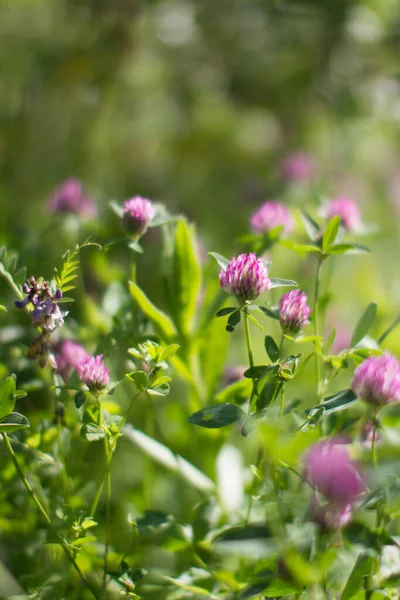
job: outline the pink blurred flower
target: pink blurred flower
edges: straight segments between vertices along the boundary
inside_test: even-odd
[[[308,154],[302,151],[294,151],[284,157],[281,163],[281,171],[284,178],[297,182],[305,182],[313,179],[315,172],[315,168],[312,160]]]
[[[225,369],[223,379],[223,383],[227,386],[233,384],[240,380],[244,377],[244,372],[249,368],[241,365],[228,365]]]
[[[253,253],[248,254],[242,254],[230,261],[225,270],[221,270],[219,276],[221,288],[225,291],[234,295],[241,304],[254,300],[263,292],[271,288],[271,282],[268,276],[268,267]]]
[[[81,181],[75,178],[70,178],[63,182],[53,193],[49,200],[49,211],[53,213],[69,213],[78,214],[83,217],[89,218],[95,216],[97,212],[96,206],[92,200],[84,194]]]
[[[267,201],[251,216],[250,220],[251,228],[254,233],[261,234],[266,233],[272,229],[282,225],[284,233],[290,233],[293,228],[293,222],[290,214],[287,208],[282,204],[276,201]]]
[[[312,310],[307,304],[307,295],[298,289],[287,292],[281,297],[279,302],[280,324],[283,332],[296,334],[300,332],[303,327],[309,324],[309,317]]]
[[[360,231],[362,227],[362,223],[360,210],[357,204],[353,199],[344,196],[332,199],[323,208],[321,212],[322,216],[329,220],[335,216],[339,216],[343,226],[346,230],[355,232]]]
[[[109,385],[109,371],[106,367],[103,360],[103,355],[94,356],[89,354],[86,358],[77,363],[76,368],[77,373],[80,380],[85,383],[91,392],[97,394]]]
[[[311,517],[312,521],[320,525],[324,530],[333,531],[343,528],[351,522],[353,516],[351,503],[342,507],[337,507],[331,503],[321,501],[316,495],[312,497],[311,504]]]
[[[139,239],[146,231],[155,214],[155,210],[151,201],[145,198],[137,196],[124,202],[122,222],[124,227],[128,233],[132,235],[135,239]]]
[[[364,401],[377,407],[400,401],[400,364],[397,358],[393,356],[388,352],[379,356],[371,356],[362,362],[355,370],[351,385],[351,389]]]
[[[344,509],[354,503],[365,489],[365,483],[358,467],[356,463],[350,459],[344,440],[334,438],[330,440],[322,441],[315,443],[306,456],[305,461],[305,476],[313,487],[336,509]]]
[[[89,356],[84,347],[77,343],[70,340],[65,340],[58,344],[55,348],[54,354],[56,362],[56,369],[64,381],[66,382],[69,378],[73,369],[76,368],[77,364],[85,359]]]

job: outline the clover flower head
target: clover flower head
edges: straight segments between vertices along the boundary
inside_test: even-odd
[[[282,203],[275,201],[267,201],[251,216],[250,221],[251,228],[254,233],[261,234],[266,233],[272,229],[279,226],[283,226],[283,230],[286,234],[291,232],[293,228],[293,222],[289,211]]]
[[[110,380],[109,375],[109,371],[105,365],[103,359],[103,355],[94,356],[89,354],[86,358],[77,363],[76,368],[77,373],[80,380],[87,385],[87,386],[92,393],[97,394],[105,389],[109,383]]]
[[[65,382],[69,379],[72,371],[78,364],[89,356],[83,346],[71,340],[64,340],[56,346],[54,350],[55,360],[55,368]]]
[[[280,323],[283,332],[296,334],[300,332],[303,327],[309,323],[309,318],[311,310],[307,303],[307,295],[299,289],[296,289],[288,292],[282,296],[279,303]]]
[[[139,239],[144,234],[155,215],[155,210],[151,201],[145,198],[137,196],[124,202],[123,210],[122,223],[126,231],[136,239]]]
[[[360,231],[362,227],[362,223],[360,210],[356,202],[352,199],[348,197],[339,197],[333,199],[328,202],[321,212],[322,216],[329,220],[335,216],[339,216],[342,224],[346,230],[354,232]]]
[[[371,356],[362,362],[355,370],[351,386],[352,391],[366,402],[376,407],[385,405],[395,403],[400,401],[400,364],[397,358],[387,352],[379,356]]]
[[[234,295],[240,304],[248,303],[254,300],[263,292],[271,288],[271,282],[268,276],[268,268],[260,258],[259,260],[253,252],[249,254],[242,254],[230,261],[225,270],[221,270],[219,276],[221,288],[225,291]]]
[[[314,444],[306,456],[304,472],[307,479],[312,486],[327,500],[329,508],[337,510],[343,510],[350,506],[351,507],[365,489],[365,485],[363,477],[356,463],[350,459],[344,440],[336,438],[330,440],[318,442]]]
[[[73,178],[69,178],[60,185],[53,193],[49,200],[49,211],[53,213],[66,213],[77,214],[84,217],[90,218],[96,216],[97,211],[96,206],[92,200],[84,194],[82,183],[79,179]]]
[[[281,163],[281,171],[284,178],[290,180],[297,182],[305,182],[310,180],[314,177],[315,169],[313,162],[309,155],[305,152],[298,150],[290,153],[284,157]]]

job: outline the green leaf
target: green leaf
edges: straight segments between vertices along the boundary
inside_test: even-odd
[[[245,413],[236,405],[228,403],[218,404],[206,407],[192,414],[188,419],[189,423],[201,426],[207,428],[220,428],[231,424],[239,420],[245,416]]]
[[[225,271],[227,266],[228,265],[230,261],[218,253],[212,252],[207,253],[214,258],[217,262],[223,271]]]
[[[232,313],[238,310],[238,308],[236,307],[228,307],[220,310],[216,313],[216,317],[221,317]]]
[[[328,253],[329,249],[334,243],[338,233],[341,221],[339,216],[335,215],[327,224],[323,237],[322,242],[322,248],[324,254]]]
[[[16,386],[15,381],[13,377],[9,376],[0,383],[0,419],[1,419],[13,411],[15,404],[15,396]]]
[[[267,354],[272,362],[276,362],[279,358],[279,349],[273,338],[271,336],[267,335],[264,340],[264,344]]]
[[[75,405],[78,410],[84,403],[86,399],[86,395],[84,391],[79,391],[75,394],[74,401]]]
[[[261,523],[250,524],[245,525],[239,525],[229,526],[222,531],[216,534],[212,541],[215,542],[227,542],[260,539],[270,539],[273,535],[269,527]]]
[[[128,244],[128,247],[135,252],[142,254],[143,254],[143,249],[139,242],[137,241],[133,241]]]
[[[324,414],[327,414],[348,408],[350,406],[356,402],[358,398],[356,394],[350,389],[345,389],[331,396],[324,398],[322,403],[311,408],[312,409],[305,410],[306,414],[314,416],[317,411],[323,408]]]
[[[223,389],[215,396],[215,400],[219,403],[223,403],[232,402],[236,404],[244,402],[250,396],[252,388],[252,381],[246,378],[243,378],[229,385]]]
[[[7,308],[3,305],[0,305],[0,312],[7,312]]]
[[[192,231],[187,222],[183,218],[177,224],[174,243],[172,262],[172,285],[173,293],[171,297],[174,311],[175,320],[178,330],[187,335],[192,331],[193,321],[197,308],[197,300],[201,285],[201,269]]]
[[[129,282],[129,290],[135,301],[143,312],[151,321],[156,331],[163,339],[168,340],[175,337],[177,333],[175,326],[167,315],[156,307],[152,303],[140,288],[134,282]]]
[[[321,228],[316,222],[305,210],[301,209],[300,214],[302,220],[307,234],[310,240],[316,242],[321,238]]]
[[[295,281],[291,280],[275,278],[271,278],[270,280],[272,285],[270,289],[281,287],[297,287],[298,284]]]
[[[261,376],[268,367],[268,365],[262,365],[258,366],[255,366],[251,367],[244,372],[244,377],[251,379],[256,379]]]
[[[257,306],[258,310],[262,312],[267,316],[275,320],[279,320],[280,318],[279,310],[264,306]]]
[[[233,330],[239,323],[241,319],[241,310],[237,310],[229,315],[227,322],[228,323],[227,328],[228,331],[233,331]]]
[[[126,375],[127,378],[134,382],[138,389],[143,390],[147,388],[148,383],[148,379],[147,374],[143,371],[138,370],[140,371],[134,371]]]
[[[15,412],[12,412],[5,417],[0,420],[0,433],[7,433],[30,427],[30,422],[25,416]]]
[[[371,302],[367,307],[357,323],[352,336],[350,344],[350,348],[353,348],[368,332],[375,318],[377,310],[377,305],[375,302]]]
[[[304,244],[298,244],[290,240],[280,240],[281,245],[289,249],[294,251],[301,256],[306,253],[312,252],[321,253],[321,249],[316,245]]]
[[[256,386],[256,392],[251,404],[251,411],[255,410],[259,411],[270,405],[277,397],[282,387],[283,383],[280,374],[280,365],[271,365],[266,368],[261,376],[257,379]]]
[[[359,555],[347,581],[341,596],[341,600],[350,600],[360,589],[363,585],[364,577],[369,575],[374,561],[373,557],[365,553]]]
[[[104,438],[106,434],[103,428],[93,423],[87,423],[81,427],[81,431],[80,429],[81,436],[89,442],[98,441]]]

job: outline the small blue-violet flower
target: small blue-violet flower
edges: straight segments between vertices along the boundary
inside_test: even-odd
[[[249,254],[242,254],[230,261],[224,270],[221,270],[219,276],[221,288],[225,291],[234,295],[241,305],[248,303],[256,299],[261,293],[270,289],[272,284],[268,276],[268,267],[260,258],[259,260],[253,252]]]

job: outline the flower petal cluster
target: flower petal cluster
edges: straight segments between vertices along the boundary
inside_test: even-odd
[[[43,328],[44,331],[51,333],[57,328],[61,328],[64,322],[63,318],[69,313],[61,311],[57,303],[62,297],[62,293],[59,288],[53,293],[49,286],[48,282],[45,281],[37,282],[34,277],[30,277],[29,284],[24,283],[23,288],[26,295],[24,299],[15,302],[15,306],[20,309],[25,308],[29,303],[34,307],[30,312],[32,326],[36,328]]]
[[[126,231],[136,239],[139,239],[144,234],[155,215],[155,210],[151,201],[145,198],[137,196],[124,202],[123,210],[122,223]]]
[[[354,504],[365,489],[365,482],[356,462],[350,459],[344,440],[334,439],[318,442],[313,446],[306,456],[305,461],[304,474],[310,484],[314,487],[316,491],[324,497],[325,502],[321,502],[316,494],[313,499],[311,507],[314,520],[322,523],[329,528],[333,529],[341,527],[349,522],[352,516],[352,508]]]
[[[305,182],[311,180],[314,176],[315,170],[313,162],[309,155],[305,152],[299,150],[290,153],[283,158],[281,165],[281,170],[284,178],[297,182]]]
[[[253,301],[263,292],[271,288],[271,282],[268,276],[268,268],[260,258],[259,260],[253,252],[249,254],[242,254],[230,261],[225,270],[221,270],[219,276],[221,288],[225,291],[234,295],[240,304],[244,304]]]
[[[69,379],[72,371],[77,365],[79,363],[86,359],[89,355],[83,346],[70,340],[63,341],[55,347],[55,368],[65,382]]]
[[[109,371],[105,365],[103,359],[103,355],[94,356],[89,354],[86,358],[77,363],[76,368],[77,373],[80,380],[85,383],[91,392],[97,394],[106,388],[110,380],[109,375]]]
[[[55,213],[68,213],[77,214],[84,217],[90,218],[96,216],[97,211],[96,206],[92,200],[84,194],[82,183],[79,179],[74,178],[70,178],[65,181],[55,190],[50,198],[48,207],[50,212]]]
[[[328,202],[322,211],[322,215],[329,220],[335,216],[339,216],[343,226],[346,230],[354,232],[360,231],[362,227],[362,222],[360,210],[356,202],[352,199],[348,197],[338,197]]]
[[[296,289],[288,292],[282,296],[279,303],[280,323],[283,332],[295,334],[301,331],[304,326],[309,324],[309,317],[312,310],[307,303],[307,295],[299,289]]]
[[[351,386],[352,391],[366,402],[376,407],[398,402],[400,401],[400,365],[399,360],[388,352],[379,356],[371,356],[362,362],[355,370]]]
[[[250,221],[251,228],[254,233],[261,234],[266,233],[272,229],[279,226],[284,226],[284,233],[290,233],[293,228],[293,221],[288,209],[282,204],[276,201],[267,201],[251,216]]]

